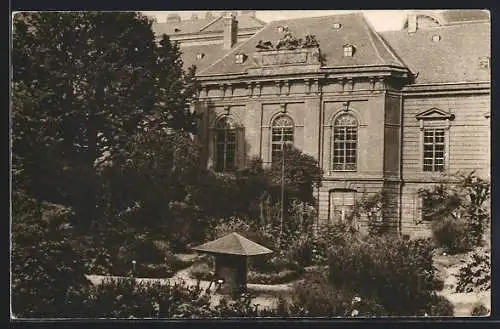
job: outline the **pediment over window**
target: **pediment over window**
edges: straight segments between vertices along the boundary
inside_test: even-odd
[[[454,114],[442,110],[437,108],[432,108],[427,110],[426,110],[417,114],[416,117],[417,120],[444,120],[448,119],[449,120],[453,120],[454,118]]]

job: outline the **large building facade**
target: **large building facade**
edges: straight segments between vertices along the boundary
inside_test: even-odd
[[[428,224],[421,215],[422,203],[417,190],[445,179],[442,174],[473,171],[485,178],[490,178],[490,21],[487,11],[464,11],[420,12],[411,13],[398,31],[376,32],[361,13],[277,21],[267,24],[257,19],[254,12],[229,12],[219,15],[182,20],[176,15],[169,16],[166,22],[153,25],[158,34],[165,33],[180,44],[185,66],[196,65],[201,88],[195,110],[203,114],[198,137],[204,146],[204,158],[208,166],[217,171],[228,172],[243,168],[251,157],[259,156],[266,165],[288,143],[317,158],[324,172],[322,186],[316,191],[319,204],[318,222],[334,222],[347,216],[357,201],[364,196],[383,191],[389,199],[384,215],[393,231],[410,236],[426,235]]]

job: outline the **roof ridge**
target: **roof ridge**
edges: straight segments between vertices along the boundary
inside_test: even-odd
[[[219,58],[219,59],[208,66],[203,70],[199,72],[200,75],[205,72],[210,68],[217,64],[227,57],[228,55],[233,53],[237,50],[241,48],[248,43],[254,38],[267,28],[267,27],[271,25],[264,25],[260,30],[245,41],[243,42],[239,45],[229,50],[226,54]]]
[[[487,24],[491,24],[491,20],[473,20],[475,21],[470,21],[454,22],[443,25],[423,28],[417,29],[417,31],[410,34],[417,34],[420,32],[427,32],[439,30],[443,29],[460,27],[466,25],[474,25]],[[406,30],[402,29],[399,29],[395,30],[389,30],[381,31],[378,33],[405,33],[409,34]]]
[[[351,13],[334,14],[328,15],[312,16],[306,17],[292,18],[286,19],[276,20],[269,22],[269,24],[282,22],[289,21],[297,21],[310,19],[323,18],[329,18],[339,16],[358,16],[363,14],[358,12],[353,12]]]
[[[363,14],[363,18],[362,19],[364,23],[364,28],[367,33],[369,37],[370,42],[375,51],[376,54],[383,64],[385,64],[385,61],[380,54],[380,53],[377,46],[375,45],[372,34],[371,26],[369,26],[367,21]]]
[[[204,30],[215,23],[216,22],[220,20],[223,16],[221,15],[215,18],[207,24],[200,28],[199,32],[203,31]]]
[[[372,24],[368,21],[364,15],[362,15],[365,22],[369,29],[382,44],[385,47],[389,54],[391,56],[395,59],[397,63],[402,65],[407,68],[409,68],[407,66],[397,54],[381,36],[374,28]],[[371,37],[370,35],[370,40],[372,40]],[[377,52],[378,54],[378,50],[377,48]]]

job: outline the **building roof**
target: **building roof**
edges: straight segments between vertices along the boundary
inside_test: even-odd
[[[211,18],[202,18],[194,20],[192,19],[186,20],[182,20],[178,22],[171,22],[153,23],[153,30],[159,35],[166,34],[170,36],[174,36],[188,34],[194,34],[202,32],[223,32],[223,16],[222,15]],[[238,29],[258,29],[263,27],[265,23],[256,18],[251,16],[242,15],[236,17],[238,24]]]
[[[242,236],[234,232],[213,241],[208,242],[199,246],[193,248],[193,250],[209,253],[222,254],[234,255],[249,256],[260,255],[272,253],[273,251],[250,240]]]
[[[205,70],[200,72],[201,75],[206,75],[243,72],[254,65],[251,59],[242,64],[236,64],[234,54],[243,53],[250,57],[256,50],[257,41],[278,40],[283,37],[283,33],[277,30],[279,26],[284,26],[298,38],[302,38],[309,33],[315,35],[320,47],[321,54],[324,58],[324,66],[351,66],[374,65],[393,65],[404,67],[404,65],[384,41],[374,30],[361,13],[305,18],[272,22],[241,45],[234,48],[223,57]],[[355,55],[351,57],[343,57],[343,47],[346,43],[355,46]],[[342,24],[338,30],[333,27],[335,23]]]
[[[490,19],[489,12],[484,10],[458,9],[442,11],[440,15],[445,23],[446,24],[462,22],[469,21],[488,20]]]
[[[490,25],[487,21],[483,22],[456,24],[417,30],[414,34],[406,31],[392,31],[380,32],[382,36],[400,57],[413,74],[417,75],[415,83],[433,83],[466,82],[490,81],[490,69],[480,69],[480,58],[490,57]],[[433,42],[433,37],[440,40]]]
[[[184,69],[194,65],[195,65],[197,69],[197,73],[205,69],[212,64],[217,60],[224,56],[229,50],[223,48],[222,44],[211,44],[207,45],[203,45],[181,46],[182,57]],[[202,59],[197,59],[197,54],[203,54]],[[234,46],[236,47],[242,43],[238,43]]]

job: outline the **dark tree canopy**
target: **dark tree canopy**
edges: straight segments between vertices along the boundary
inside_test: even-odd
[[[158,43],[151,28],[152,21],[143,15],[132,12],[113,13],[97,12],[46,12],[42,13],[21,13],[14,16],[13,23],[13,154],[16,177],[15,181],[39,199],[63,203],[75,207],[78,215],[91,221],[96,217],[95,210],[99,171],[103,166],[128,156],[126,150],[132,136],[148,129],[170,128],[179,131],[194,131],[195,116],[189,111],[197,87],[193,68],[183,72],[179,48],[165,36]]]

